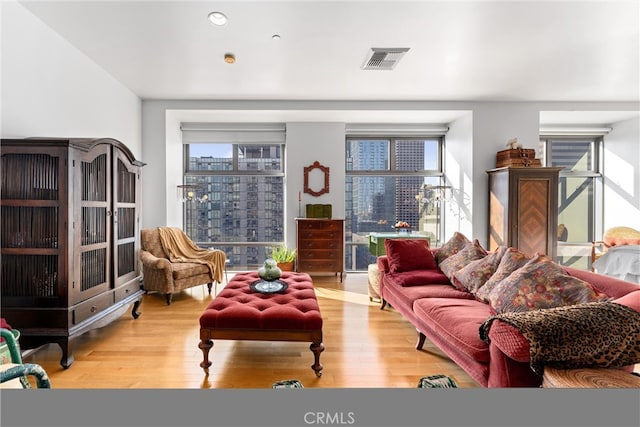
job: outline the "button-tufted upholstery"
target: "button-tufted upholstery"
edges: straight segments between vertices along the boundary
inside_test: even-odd
[[[206,328],[237,328],[260,329],[281,329],[310,330],[322,328],[322,319],[311,279],[307,274],[283,272],[281,279],[287,283],[288,287],[283,293],[267,294],[255,292],[250,289],[250,284],[259,279],[256,272],[238,273],[207,307],[200,319],[200,326]]]
[[[319,361],[320,353],[325,349],[322,340],[322,327],[323,323],[311,278],[307,273],[283,272],[281,278],[289,287],[280,293],[265,294],[251,290],[250,286],[252,282],[259,280],[257,272],[237,273],[226,286],[206,308],[199,319],[200,327],[200,340],[199,347],[203,353],[203,360],[200,365],[207,373],[210,366],[209,352],[213,345],[212,339],[276,341],[296,341],[311,342],[310,348],[314,356],[314,363],[311,367],[319,378],[323,368]]]

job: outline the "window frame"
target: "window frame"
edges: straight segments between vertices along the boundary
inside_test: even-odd
[[[282,196],[279,201],[284,200],[284,194],[286,190],[285,161],[285,144],[280,142],[240,142],[216,141],[214,142],[192,142],[183,144],[183,169],[182,180],[185,184],[189,182],[189,178],[196,180],[209,177],[220,178],[232,178],[247,179],[247,186],[259,185],[258,180],[268,178],[282,178]],[[241,241],[194,241],[198,246],[224,249],[231,264],[239,268],[257,268],[261,261],[257,261],[257,264],[239,264],[235,262],[235,257],[249,258],[256,254],[260,256],[262,251],[266,251],[263,258],[267,258],[268,248],[277,246],[284,243],[284,228],[286,221],[283,205],[280,228],[283,236],[283,240],[263,241],[251,241],[245,239]],[[213,144],[232,146],[232,170],[213,169],[209,170],[196,170],[190,168],[190,146],[201,144],[215,145]],[[240,146],[277,146],[280,154],[280,165],[279,170],[266,169],[254,170],[240,170]],[[218,216],[208,213],[210,221],[214,216],[218,221],[223,222],[222,215],[224,211],[222,204],[229,204],[235,207],[239,202],[235,195],[240,194],[235,187],[232,192],[234,196],[228,199],[221,196],[223,189],[219,189],[210,194],[208,202],[216,202],[221,204]],[[185,232],[195,225],[189,225],[190,217],[187,213],[189,209],[196,209],[195,216],[201,215],[199,205],[189,206],[184,204],[182,223]],[[265,227],[269,229],[276,229],[273,215],[268,215],[268,223],[273,225]],[[277,207],[272,199],[268,203],[274,211]],[[257,220],[247,215],[246,220],[248,224]],[[238,237],[245,235],[247,230],[239,233]],[[247,199],[247,205],[256,201]]]
[[[558,242],[558,247],[563,246],[582,246],[591,247],[591,242],[597,240],[597,236],[602,235],[604,219],[604,176],[603,169],[604,135],[582,135],[578,134],[572,135],[565,134],[561,135],[546,134],[540,136],[540,141],[543,152],[544,164],[548,167],[552,166],[552,146],[554,142],[565,143],[569,143],[573,142],[578,143],[590,142],[591,146],[592,162],[591,169],[587,170],[563,168],[559,173],[559,181],[558,186],[562,185],[561,178],[577,178],[590,179],[593,184],[593,204],[592,211],[588,213],[593,218],[588,222],[591,228],[591,238],[583,242]],[[585,255],[587,262],[587,268],[591,268],[590,261],[590,256]],[[562,193],[561,188],[558,188],[558,196],[561,197]],[[562,214],[559,209],[558,215]]]
[[[384,136],[374,135],[370,136],[364,135],[351,136],[347,135],[345,139],[345,171],[346,175],[361,176],[413,176],[444,177],[443,167],[444,135],[437,136],[431,135],[414,135]],[[412,171],[396,169],[394,165],[396,160],[395,149],[396,143],[400,140],[405,141],[412,140],[432,140],[434,139],[438,140],[437,153],[437,169],[425,169]],[[381,169],[371,170],[358,170],[348,169],[348,160],[346,150],[346,146],[350,140],[383,141],[388,141],[389,157],[389,167],[385,170]]]
[[[285,144],[277,142],[273,143],[263,142],[250,143],[222,142],[193,142],[191,143],[185,143],[183,147],[183,177],[190,176],[208,176],[212,175],[241,176],[285,176]],[[230,145],[233,147],[232,154],[232,170],[194,170],[190,169],[190,149],[191,145],[204,145],[202,144],[213,145]],[[240,170],[240,163],[239,146],[250,146],[248,145],[265,146],[278,146],[281,154],[280,161],[280,166],[279,170],[266,169],[262,170]]]
[[[354,177],[371,177],[394,178],[410,177],[431,178],[438,178],[443,184],[446,177],[444,170],[444,156],[446,140],[445,133],[435,135],[433,134],[403,134],[399,131],[398,134],[386,134],[382,135],[368,134],[364,134],[345,135],[345,178]],[[437,140],[436,161],[436,169],[403,170],[395,168],[396,160],[395,149],[398,141]],[[387,169],[363,170],[357,170],[349,169],[349,159],[347,155],[347,148],[350,141],[384,141],[388,143],[389,156]],[[347,271],[365,271],[357,269],[356,260],[355,249],[350,251],[345,250],[345,257],[350,253],[352,260],[345,259],[345,263]],[[439,233],[443,233],[444,225],[443,204],[439,204],[438,208],[440,211],[438,215],[439,221]],[[354,248],[363,245],[353,241],[344,242]],[[345,229],[345,233],[353,231]],[[437,236],[437,239],[441,240],[442,236]],[[345,179],[345,185],[347,185],[347,179]],[[345,204],[345,212],[347,207]]]

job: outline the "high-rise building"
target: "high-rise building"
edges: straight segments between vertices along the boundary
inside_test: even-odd
[[[400,177],[396,180],[395,197],[395,205],[396,221],[405,221],[415,227],[419,224],[419,211],[416,197],[419,193],[424,177]],[[404,140],[395,145],[395,165],[397,170],[411,171],[424,170],[424,159],[425,153],[423,140]]]
[[[283,197],[284,181],[282,176],[232,175],[188,175],[186,183],[198,185],[200,193],[209,195],[205,203],[185,202],[184,209],[185,232],[196,242],[211,242],[225,251],[234,266],[248,267],[261,264],[268,255],[267,243],[277,244],[284,240],[284,208]],[[261,170],[272,170],[279,167],[280,157],[277,151],[280,147],[256,145],[246,145],[241,147],[242,151],[238,167],[240,171]],[[233,170],[233,159],[228,157],[190,157],[191,169],[200,171],[223,170]]]

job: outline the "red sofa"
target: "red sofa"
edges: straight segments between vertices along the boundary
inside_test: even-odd
[[[380,273],[381,310],[390,305],[416,327],[418,334],[417,350],[421,350],[426,337],[483,387],[539,387],[543,379],[531,369],[530,362],[529,342],[516,328],[502,321],[494,321],[489,332],[490,344],[480,339],[479,328],[493,313],[488,303],[476,299],[473,294],[456,288],[444,275],[430,274],[424,279],[430,284],[416,285],[415,281],[426,271],[390,272],[389,256],[380,256],[377,262]],[[591,284],[594,289],[609,296],[612,300],[631,307],[640,313],[640,285],[587,271],[565,267],[567,273]],[[411,278],[414,283],[407,285],[406,278]],[[634,366],[628,366],[625,370],[631,370]],[[433,255],[438,251],[430,249]]]

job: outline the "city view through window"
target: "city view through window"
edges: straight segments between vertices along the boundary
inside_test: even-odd
[[[195,198],[184,201],[184,231],[199,245],[223,249],[234,268],[256,268],[268,257],[271,249],[284,241],[284,146],[280,144],[229,144],[212,143],[187,145],[184,184],[194,186]],[[398,220],[410,223],[412,233],[422,233],[428,236],[432,245],[439,239],[442,190],[441,151],[442,140],[438,138],[420,139],[388,139],[348,139],[346,150],[345,213],[345,269],[350,270],[364,270],[376,259],[368,251],[368,241],[370,232],[394,232],[393,226]]]
[[[346,234],[345,263],[347,270],[366,270],[368,264],[375,263],[375,257],[369,253],[369,236],[371,232],[390,233],[396,231],[392,228],[397,221],[404,221],[410,225],[410,232],[426,234],[433,246],[439,238],[443,190],[442,186],[441,153],[441,138],[417,139],[388,139],[348,139],[346,152],[345,225]]]
[[[284,239],[284,179],[283,146],[279,144],[192,144],[186,147],[188,161],[184,184],[195,185],[197,195],[204,194],[208,196],[204,202],[184,201],[184,231],[201,246],[209,246],[224,250],[233,268],[253,268],[262,264],[269,255],[272,248],[282,243]]]

